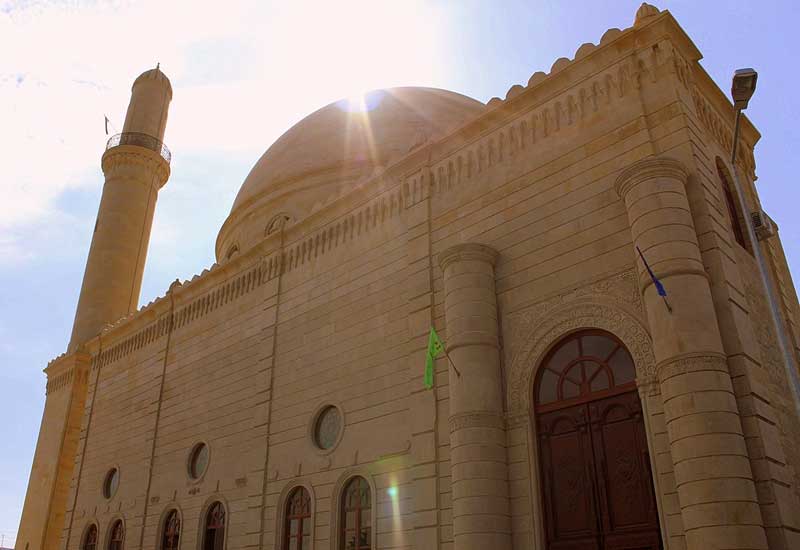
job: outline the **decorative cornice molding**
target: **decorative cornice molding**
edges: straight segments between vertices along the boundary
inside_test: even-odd
[[[250,265],[240,272],[185,304],[176,307],[174,313],[165,312],[145,327],[126,338],[121,339],[93,358],[93,368],[113,362],[158,340],[167,334],[171,327],[176,331],[204,317],[213,311],[251,292],[279,274],[282,268],[281,259],[277,253],[263,259],[255,265]],[[181,290],[182,286],[175,283],[170,287],[170,292]],[[116,323],[121,325],[131,319],[126,317]],[[141,314],[141,311],[133,315]]]
[[[495,267],[499,253],[494,249],[489,246],[478,243],[462,243],[451,247],[439,254],[439,265],[444,272],[450,264],[457,261],[480,261],[488,263]]]
[[[618,196],[624,200],[628,192],[634,187],[640,183],[657,178],[669,178],[677,180],[685,185],[688,179],[688,175],[687,171],[682,163],[674,159],[662,157],[650,157],[637,161],[626,168],[618,175],[614,186]]]
[[[170,164],[157,153],[143,147],[122,145],[107,150],[104,154],[101,163],[102,169],[105,175],[121,166],[128,166],[133,165],[142,167],[152,172],[157,176],[159,189],[165,184],[169,177],[170,173]]]
[[[449,421],[450,433],[463,429],[472,428],[478,428],[505,429],[504,417],[497,413],[489,411],[474,411],[470,412],[461,413],[450,416]]]
[[[726,373],[729,371],[726,356],[720,353],[706,352],[700,353],[688,353],[679,355],[659,362],[656,366],[656,370],[660,383],[675,376],[698,371],[717,371]]]

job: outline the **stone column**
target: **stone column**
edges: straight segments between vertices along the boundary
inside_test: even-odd
[[[636,261],[652,337],[679,502],[686,535],[687,547],[692,550],[735,549],[764,549],[767,544],[741,424],[709,286],[686,193],[687,172],[680,162],[664,158],[650,158],[635,163],[620,173],[615,188],[626,205],[634,246],[638,246],[666,289],[671,312],[655,287],[637,253]]]
[[[450,414],[449,418],[453,516],[455,550],[510,550],[511,544],[507,474],[506,437],[504,425],[494,267],[497,253],[487,246],[470,243],[451,247],[440,255],[439,260],[444,276],[447,351],[460,372],[459,378],[451,367],[449,376]]]

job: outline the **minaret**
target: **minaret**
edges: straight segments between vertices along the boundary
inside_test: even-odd
[[[110,139],[102,159],[105,182],[91,245],[68,352],[50,362],[45,370],[47,380],[45,405],[16,544],[18,550],[56,550],[65,524],[70,513],[68,497],[79,440],[89,380],[91,356],[82,345],[97,335],[105,324],[113,322],[136,309],[138,300],[157,194],[168,178],[170,154],[162,142],[172,90],[168,78],[157,68],[140,75],[133,84],[132,95],[122,133]]]
[[[102,169],[106,176],[68,350],[73,350],[99,333],[102,327],[134,311],[137,307],[158,191],[166,182],[170,173],[170,154],[163,141],[172,89],[168,78],[157,67],[143,73],[135,80],[122,133],[110,138],[102,158]]]

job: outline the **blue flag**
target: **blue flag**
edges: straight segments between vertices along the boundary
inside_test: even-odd
[[[635,247],[644,264],[656,288],[659,295],[663,297],[667,297],[667,294],[662,283],[660,281],[656,276],[650,267],[638,246]]]

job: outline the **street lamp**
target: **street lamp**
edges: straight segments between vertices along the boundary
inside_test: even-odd
[[[755,259],[758,265],[763,287],[768,300],[774,329],[783,360],[786,373],[793,386],[795,407],[800,415],[800,381],[795,365],[795,359],[787,340],[784,325],[762,253],[752,222],[752,216],[744,215],[745,223]],[[735,121],[731,157],[731,161],[735,191],[742,209],[746,209],[746,204],[735,164],[741,115],[743,110],[747,108],[750,99],[755,92],[758,74],[753,68],[745,68],[736,70],[733,75],[731,92],[735,111]]]
[[[758,73],[753,69],[749,68],[735,70],[732,82],[731,94],[734,101],[734,108],[737,110],[743,110],[747,108],[750,99],[755,91]]]

